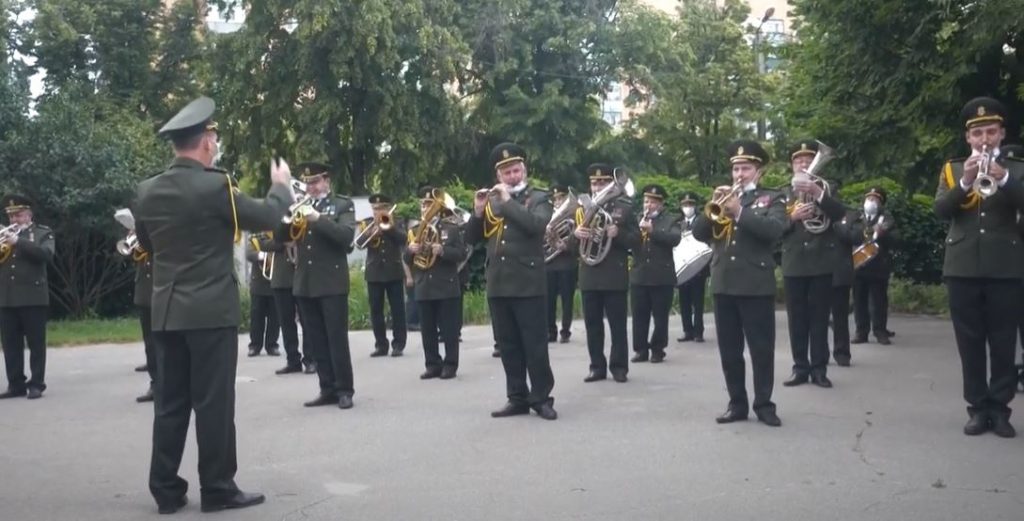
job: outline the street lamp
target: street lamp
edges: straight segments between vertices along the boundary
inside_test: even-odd
[[[761,30],[764,24],[774,15],[775,7],[769,7],[765,12],[756,29],[753,42],[753,48],[757,62],[758,74],[765,74],[765,60],[760,48],[761,40]],[[757,134],[759,140],[765,140],[765,123],[763,118],[759,117],[757,123]]]

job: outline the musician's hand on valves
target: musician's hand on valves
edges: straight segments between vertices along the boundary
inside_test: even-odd
[[[796,192],[808,194],[816,199],[821,196],[823,190],[819,185],[807,179],[798,179],[793,181],[793,186]]]
[[[969,157],[964,163],[964,172],[962,178],[963,184],[969,186],[973,184],[979,172],[982,157],[980,154],[976,154]]]
[[[434,255],[441,255],[443,248],[442,244],[438,243],[433,243],[431,246],[431,250]]]
[[[641,230],[649,233],[653,228],[653,224],[652,220],[644,219],[640,222],[639,226]]]
[[[792,222],[798,222],[803,221],[809,218],[813,215],[813,205],[807,204],[797,203],[797,204],[793,212],[791,213],[790,218]]]
[[[723,206],[723,210],[728,217],[734,218],[739,215],[741,210],[741,206],[740,201],[738,197],[732,197],[727,200]]]
[[[989,175],[997,181],[1001,181],[1006,176],[1007,172],[1005,168],[1001,165],[995,161],[991,161],[989,168]]]
[[[589,228],[579,227],[574,230],[574,236],[578,239],[583,240],[588,240],[591,236],[591,231]]]
[[[558,240],[556,244],[556,247],[557,251],[565,251],[568,249],[568,245],[565,240]]]
[[[10,246],[14,246],[18,242],[19,238],[17,234],[13,233],[5,237],[4,243],[9,245]]]
[[[421,249],[421,244],[417,242],[414,242],[410,244],[409,243],[408,248],[409,252],[415,255],[416,254],[420,253]]]
[[[272,183],[290,186],[292,178],[288,164],[283,158],[278,158],[276,159],[272,159],[271,164],[270,176]]]
[[[606,229],[606,233],[609,238],[615,238],[620,230],[616,224],[609,224]]]
[[[316,210],[311,208],[305,215],[306,220],[311,223],[317,222],[321,214]]]

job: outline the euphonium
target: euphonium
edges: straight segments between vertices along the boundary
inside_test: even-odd
[[[554,211],[545,231],[545,240],[544,247],[545,263],[550,262],[562,252],[558,248],[559,243],[567,243],[575,230],[575,223],[574,216],[579,204],[577,198],[570,188],[563,201]]]
[[[353,245],[360,249],[365,249],[376,239],[380,237],[381,232],[386,231],[391,229],[393,225],[393,213],[398,205],[392,205],[385,213],[379,216],[375,216],[372,220],[353,240]]]
[[[979,163],[979,170],[973,185],[973,189],[983,198],[987,198],[995,194],[998,190],[998,184],[994,178],[989,173],[991,163],[998,151],[994,154],[990,152],[987,145],[983,145],[981,153],[981,159]]]
[[[743,192],[743,184],[738,182],[730,186],[724,185],[716,188],[711,200],[705,206],[705,215],[712,221],[719,224],[725,224],[731,221],[731,218],[725,215],[724,208],[725,204],[732,199],[740,196]]]
[[[818,150],[807,169],[802,172],[794,173],[793,182],[800,180],[806,180],[814,183],[820,187],[826,195],[830,194],[830,184],[818,175],[824,165],[834,158],[834,150],[818,140]],[[831,222],[830,218],[820,209],[811,195],[801,191],[798,198],[788,208],[789,213],[804,205],[813,205],[814,211],[813,216],[801,222],[809,233],[819,234],[829,229]]]
[[[591,198],[588,194],[580,196],[578,202],[583,207],[584,215],[580,228],[588,229],[591,233],[588,238],[580,240],[580,255],[583,262],[591,267],[603,261],[611,249],[612,238],[607,236],[606,229],[611,225],[615,224],[613,217],[601,207],[624,194],[632,198],[635,192],[633,182],[623,169],[615,168],[612,181]]]
[[[448,210],[455,213],[457,208],[453,199],[441,189],[435,187],[431,193],[433,202],[423,215],[411,242],[420,245],[420,251],[413,256],[413,264],[418,268],[424,270],[431,268],[436,261],[436,256],[433,251],[432,245],[441,241],[440,233],[436,225],[440,219],[441,211]]]

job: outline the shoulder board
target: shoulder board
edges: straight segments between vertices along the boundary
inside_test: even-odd
[[[1024,157],[1004,157],[1003,160],[1018,163],[1024,163]]]
[[[52,231],[51,228],[41,224],[33,223],[33,226],[38,229],[44,231]]]
[[[544,195],[548,195],[548,190],[543,188],[532,186],[530,186],[529,189],[531,191],[531,195],[534,193],[539,193]]]
[[[221,174],[225,174],[229,173],[225,170],[217,167],[207,167],[203,170],[210,172]]]

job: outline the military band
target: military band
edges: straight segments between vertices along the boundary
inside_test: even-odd
[[[642,361],[650,351],[650,363],[661,363],[666,357],[665,350],[668,344],[668,320],[673,299],[676,276],[672,249],[681,242],[681,231],[678,219],[668,209],[665,204],[668,195],[664,187],[657,185],[649,185],[642,188],[643,210],[639,223],[639,241],[633,248],[633,265],[630,271],[633,347],[638,361]],[[650,327],[652,320],[654,327],[649,336]]]
[[[679,306],[683,332],[683,336],[676,340],[680,342],[686,342],[693,341],[699,343],[704,343],[704,304],[707,281],[710,274],[710,265],[707,265],[691,278],[678,285]],[[699,197],[694,192],[685,192],[679,199],[681,215],[680,222],[681,232],[693,233],[693,227],[697,214],[697,208],[700,203]]]
[[[838,366],[847,367],[851,365],[850,334],[850,308],[851,288],[854,278],[853,251],[864,242],[864,224],[859,211],[846,209],[846,215],[832,226],[837,238],[837,253],[832,280],[831,317],[833,333],[832,356]]]
[[[0,399],[26,396],[30,399],[39,399],[45,390],[46,350],[46,328],[49,306],[49,291],[47,265],[54,256],[55,244],[53,233],[48,227],[34,222],[32,203],[26,196],[8,193],[0,202],[7,216],[7,225],[0,229],[0,339],[2,343],[7,381],[7,390],[0,394]],[[24,351],[27,344],[29,352],[30,379],[25,376]]]
[[[878,343],[882,345],[891,345],[891,333],[888,329],[888,288],[891,271],[892,258],[891,253],[896,245],[896,222],[892,214],[886,211],[887,193],[882,187],[872,187],[865,193],[861,218],[865,235],[864,242],[869,242],[877,246],[877,253],[857,268],[854,276],[853,295],[854,303],[855,335],[852,344],[867,343],[869,330],[873,332]]]
[[[573,235],[566,237],[554,237],[550,240],[555,241],[553,255],[546,258],[547,288],[547,320],[548,342],[568,343],[572,334],[571,327],[573,318],[574,296],[576,291],[578,271],[578,244]],[[553,206],[557,207],[573,197],[571,190],[564,184],[555,184],[551,188]],[[556,226],[575,226],[574,220],[567,223],[549,223],[548,234],[552,233]],[[561,302],[561,313],[559,322],[557,311],[559,302]]]
[[[301,342],[301,353],[297,324],[303,323],[301,311],[293,291],[297,248],[293,240],[279,227],[277,233],[269,233],[270,241],[262,244],[269,257],[270,285],[274,299],[274,305],[281,331],[281,336],[284,346],[286,361],[285,366],[275,371],[275,374],[282,375],[295,373],[316,374],[316,365],[306,332],[304,327]]]
[[[153,279],[152,281],[153,262],[148,253],[142,248],[141,244],[137,244],[130,252],[135,265],[133,302],[138,312],[139,317],[146,363],[145,365],[150,381],[146,392],[136,398],[137,403],[153,402],[153,387],[156,375],[155,347],[152,332],[152,319],[151,306]]]
[[[276,260],[276,253],[268,250],[268,246],[272,239],[272,233],[262,232],[252,236],[246,247],[246,258],[250,266],[249,288],[250,300],[250,323],[248,357],[257,356],[265,349],[268,356],[280,356],[278,340],[280,331],[279,319],[275,306],[273,290],[271,286],[272,271]]]
[[[950,312],[963,371],[963,392],[969,418],[963,429],[966,435],[978,435],[990,430],[1000,437],[1012,438],[1017,433],[1009,421],[1017,380],[1015,365],[1016,336],[1021,314],[1021,282],[1024,275],[1024,248],[1017,227],[1018,216],[1024,209],[1024,163],[1014,160],[1005,161],[1005,166],[996,160],[998,148],[1005,137],[1005,108],[999,101],[989,98],[976,98],[967,103],[961,113],[967,143],[972,151],[968,158],[949,160],[944,166],[940,177],[934,205],[936,214],[951,222],[945,244],[943,273],[948,291]]]
[[[361,241],[357,240],[356,246],[366,249],[365,271],[364,276],[366,282],[372,330],[375,338],[373,357],[385,356],[390,352],[393,357],[401,356],[406,346],[407,336],[404,290],[404,273],[402,257],[406,240],[406,229],[398,219],[392,215],[395,207],[393,200],[382,194],[373,194],[368,199],[374,215],[359,222],[358,233],[368,239]],[[391,315],[393,336],[389,342],[384,311],[385,297],[388,303]]]

